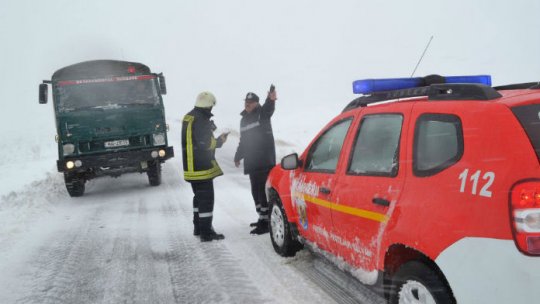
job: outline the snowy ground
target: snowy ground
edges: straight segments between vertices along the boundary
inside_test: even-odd
[[[237,144],[237,134],[231,132],[231,137],[222,150],[218,150],[218,159],[226,175],[215,180],[216,195],[214,227],[227,236],[223,242],[202,243],[192,235],[191,210],[192,191],[181,175],[181,159],[178,155],[163,166],[163,184],[157,188],[148,186],[146,175],[130,174],[114,179],[106,177],[88,182],[85,196],[81,198],[70,198],[65,191],[62,177],[54,168],[55,156],[45,157],[39,155],[39,145],[26,155],[29,159],[25,166],[3,165],[4,170],[37,171],[36,176],[21,174],[11,180],[12,191],[4,191],[0,204],[0,303],[249,303],[253,302],[274,303],[335,303],[376,302],[381,300],[370,291],[334,269],[319,258],[304,250],[292,258],[283,258],[274,253],[268,235],[250,236],[248,226],[256,217],[248,186],[249,179],[233,166],[232,157]],[[298,148],[287,142],[278,140],[278,152],[280,156]],[[172,143],[179,154],[179,143],[172,138]],[[18,185],[24,180],[30,181],[24,185]]]

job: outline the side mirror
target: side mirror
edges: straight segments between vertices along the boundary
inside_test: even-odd
[[[45,104],[47,103],[48,95],[48,85],[44,83],[43,83],[39,85],[39,103],[41,104]]]
[[[292,170],[296,169],[300,166],[300,162],[298,158],[298,154],[297,153],[293,153],[282,158],[281,163],[281,167],[285,170]]]
[[[166,85],[165,80],[165,78],[161,72],[159,75],[158,73],[158,78],[160,90],[160,92],[162,95],[166,95],[167,93]]]

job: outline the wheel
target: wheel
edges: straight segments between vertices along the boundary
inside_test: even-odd
[[[303,247],[301,243],[297,240],[293,238],[290,227],[290,223],[289,223],[281,202],[278,198],[277,200],[271,204],[270,223],[270,234],[273,247],[276,252],[282,256],[287,257],[293,256]]]
[[[152,186],[157,186],[161,184],[161,163],[158,161],[153,162],[149,163],[148,171],[147,172],[149,183]]]
[[[64,177],[66,188],[68,192],[71,197],[78,197],[83,196],[85,189],[85,184],[86,180],[81,176],[75,173],[64,173]]]
[[[444,277],[423,263],[417,261],[414,261],[403,264],[392,278],[392,287],[390,297],[390,303],[395,304],[406,304],[410,303],[421,304],[452,304],[456,303],[451,291]]]

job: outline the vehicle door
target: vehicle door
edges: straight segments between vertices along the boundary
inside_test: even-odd
[[[329,238],[331,234],[332,227],[331,211],[326,204],[329,199],[330,192],[336,180],[336,172],[339,161],[343,158],[342,148],[347,134],[353,121],[353,116],[351,116],[336,119],[327,126],[314,140],[310,146],[304,153],[301,158],[303,165],[301,169],[296,171],[292,181],[291,194],[293,205],[299,216],[298,230],[308,240],[315,243],[318,247],[325,250],[329,250]]]
[[[339,177],[333,189],[335,205],[332,212],[336,242],[339,248],[339,255],[356,268],[365,270],[370,274],[375,275],[376,261],[387,222],[390,217],[396,203],[399,199],[405,176],[406,163],[399,159],[405,159],[407,126],[412,104],[403,102],[368,107],[362,111],[358,125],[354,131],[352,143],[343,160],[345,164],[339,173]]]

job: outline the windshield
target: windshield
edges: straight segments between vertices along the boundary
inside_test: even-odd
[[[159,98],[153,76],[152,78],[139,76],[138,77],[121,78],[100,79],[92,80],[60,81],[56,87],[56,91],[58,99],[58,110],[61,112],[67,112],[88,109],[101,109],[105,110],[133,106],[154,106],[159,104]]]

